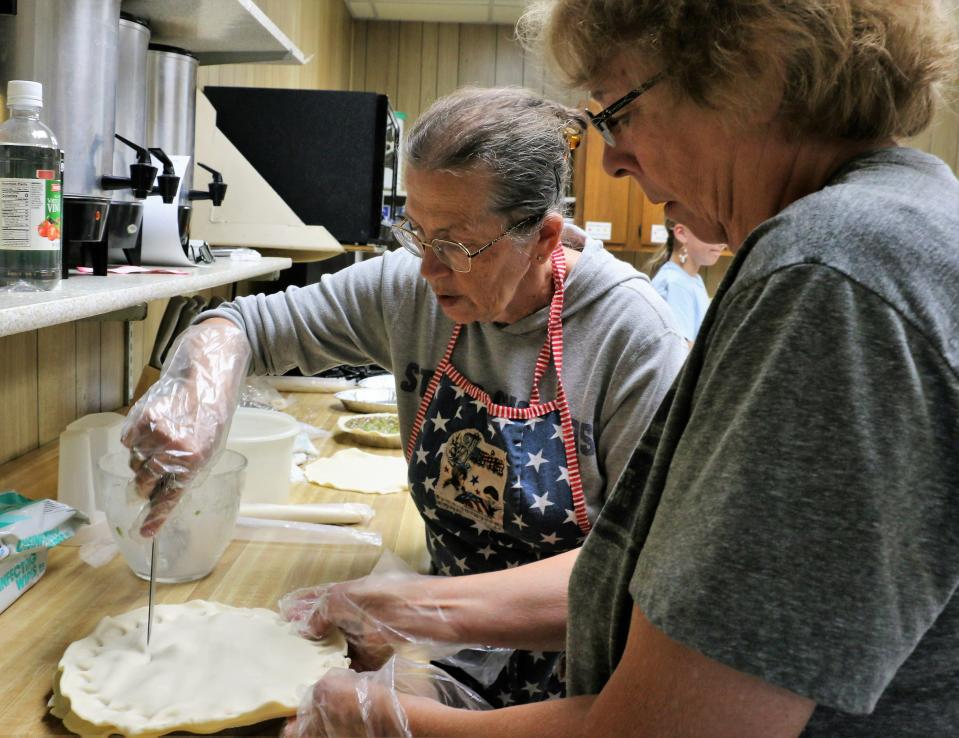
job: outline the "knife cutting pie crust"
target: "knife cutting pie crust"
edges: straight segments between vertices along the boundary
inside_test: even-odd
[[[146,607],[116,617],[105,617],[88,637],[72,643],[61,658],[54,679],[50,710],[70,731],[86,736],[126,735],[146,738],[176,731],[208,733],[295,714],[304,691],[331,668],[349,666],[345,641],[339,633],[321,642],[304,639],[275,612],[264,609],[236,608],[209,601],[195,600],[184,604],[156,606],[150,648],[145,649]]]

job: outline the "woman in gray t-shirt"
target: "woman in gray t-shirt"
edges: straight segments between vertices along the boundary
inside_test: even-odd
[[[811,737],[959,736],[959,451],[959,182],[943,161],[896,144],[930,125],[938,88],[955,77],[955,25],[942,2],[878,2],[874,0],[550,1],[540,14],[553,55],[572,81],[590,90],[602,111],[591,116],[607,142],[603,165],[611,175],[635,177],[648,197],[706,241],[727,242],[736,258],[715,297],[679,380],[643,439],[579,555],[570,581],[567,638],[569,699],[474,714],[408,695],[397,678],[392,703],[373,690],[368,720],[402,710],[408,735]],[[343,683],[333,679],[318,683],[303,718],[325,714],[324,705],[350,705]]]

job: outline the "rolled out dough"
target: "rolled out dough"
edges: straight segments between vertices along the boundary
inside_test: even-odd
[[[329,457],[321,458],[304,468],[308,480],[322,486],[343,490],[374,494],[383,494],[408,491],[407,475],[408,469],[404,458],[373,454],[354,448],[349,448],[338,452]]]
[[[368,524],[374,517],[374,511],[369,505],[358,503],[277,504],[258,503],[241,503],[239,512],[240,516],[268,519],[287,520],[326,524]]]
[[[54,676],[51,710],[71,731],[86,736],[108,736],[112,734],[150,738],[178,730],[207,733],[295,714],[303,692],[331,668],[349,666],[345,642],[340,634],[317,643],[298,636],[293,626],[271,610],[229,607],[215,602],[196,600],[184,604],[156,606],[150,648],[145,647],[147,607],[102,620],[90,635],[69,645]]]

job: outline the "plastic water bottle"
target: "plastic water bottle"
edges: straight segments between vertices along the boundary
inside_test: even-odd
[[[7,85],[6,99],[10,114],[9,119],[0,125],[0,292],[47,291],[57,287],[61,274],[62,184],[62,157],[54,134],[39,119],[42,102],[42,84],[32,81],[10,80]]]

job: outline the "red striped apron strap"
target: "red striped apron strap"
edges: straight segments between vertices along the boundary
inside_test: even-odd
[[[542,347],[536,363],[530,397],[530,405],[539,405],[541,401],[539,389],[539,385],[549,363],[550,353],[550,344],[548,336]]]
[[[552,276],[554,288],[554,294],[550,306],[547,329],[547,336],[536,362],[532,387],[530,394],[530,403],[534,405],[541,403],[539,387],[548,365],[552,349],[550,337],[557,329],[561,330],[561,317],[564,298],[564,288],[566,271],[565,252],[560,244],[551,254]]]
[[[563,357],[563,345],[562,312],[564,300],[566,266],[565,255],[561,247],[552,253],[554,284],[557,298],[551,303],[550,319],[547,339],[557,375],[557,405],[560,413],[565,453],[568,465],[568,474],[575,516],[580,529],[586,534],[591,528],[587,510],[579,464],[576,439],[566,393],[562,379]]]
[[[446,350],[439,364],[434,371],[417,411],[408,441],[405,455],[408,463],[411,459],[430,404],[435,393],[441,378],[450,365],[451,356],[462,329],[462,324],[457,323],[454,327],[447,345]]]

